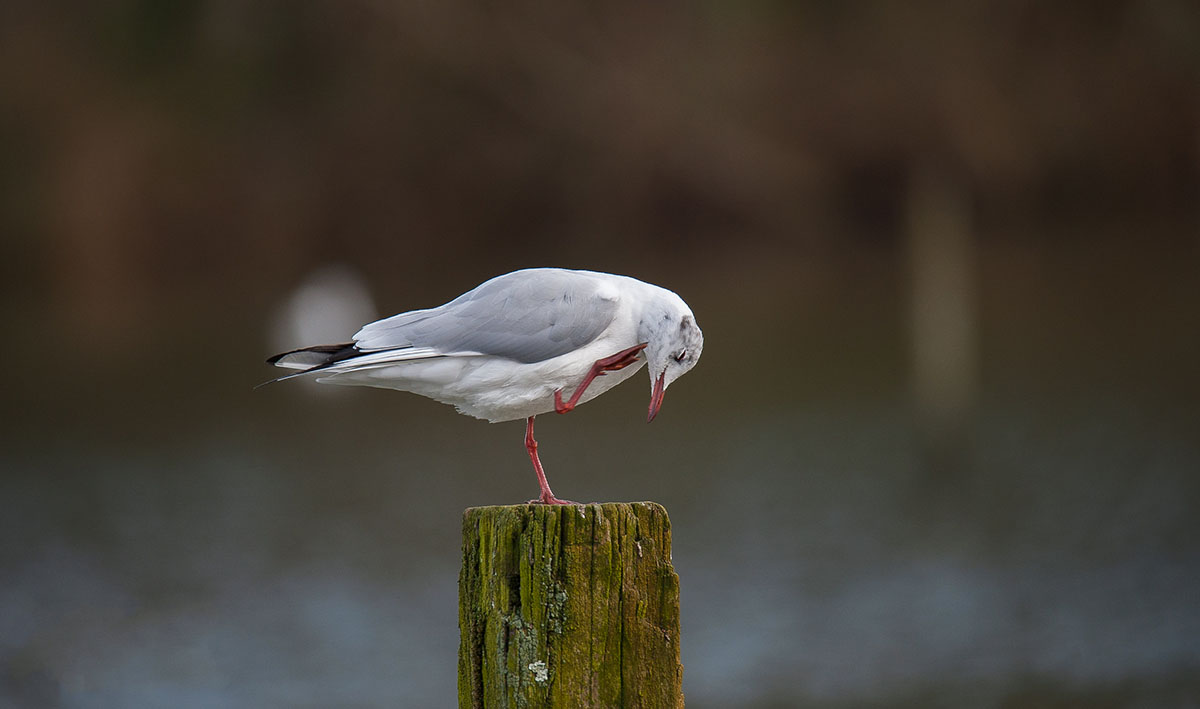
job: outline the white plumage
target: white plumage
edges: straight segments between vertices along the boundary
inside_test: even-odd
[[[703,336],[690,309],[676,293],[629,277],[588,271],[541,268],[522,270],[499,276],[439,307],[403,313],[362,326],[350,343],[309,347],[271,357],[270,364],[302,370],[280,379],[313,374],[320,382],[388,388],[411,392],[453,405],[460,412],[494,422],[527,418],[527,447],[543,488],[540,502],[556,502],[544,480],[532,435],[533,416],[552,411],[563,413],[607,391],[649,363],[651,383],[650,420],[656,415],[667,386],[695,365],[703,349]]]

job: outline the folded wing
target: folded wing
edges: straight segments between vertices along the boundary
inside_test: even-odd
[[[535,269],[515,272],[498,277],[440,307],[401,314],[366,325],[354,337],[356,349],[364,353],[415,347],[444,355],[478,354],[502,357],[525,363],[539,362],[571,352],[594,340],[611,325],[618,311],[618,293],[603,282],[588,275],[554,269]]]

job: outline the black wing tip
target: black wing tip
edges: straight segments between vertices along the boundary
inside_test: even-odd
[[[274,355],[266,359],[266,363],[273,365],[280,361],[283,358],[289,355],[306,352],[311,352],[330,355],[329,361],[335,361],[346,358],[357,351],[353,342],[349,342],[330,345],[319,345],[299,348]]]
[[[293,372],[277,378],[263,382],[255,386],[256,390],[264,386],[325,369],[338,362],[353,356],[359,352],[352,343],[342,343],[333,345],[320,345],[301,348],[277,354],[266,359],[266,363],[274,365],[287,356],[300,353],[314,353],[327,355],[323,361],[317,362],[305,369]]]

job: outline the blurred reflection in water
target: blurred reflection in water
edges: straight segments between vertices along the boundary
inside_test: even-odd
[[[380,317],[362,276],[354,269],[345,265],[329,265],[316,270],[290,293],[274,318],[271,341],[273,347],[281,352],[304,345],[298,343],[335,343],[348,340],[347,330],[354,327],[354,323],[368,323]]]

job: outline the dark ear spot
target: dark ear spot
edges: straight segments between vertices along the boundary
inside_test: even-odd
[[[691,324],[691,320],[690,316],[685,316],[681,319],[680,330],[685,331],[689,329]]]

